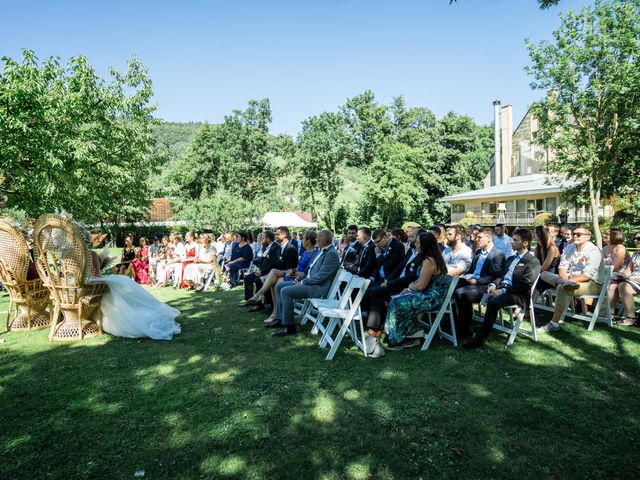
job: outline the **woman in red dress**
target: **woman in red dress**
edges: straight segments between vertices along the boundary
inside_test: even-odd
[[[149,248],[145,237],[141,237],[139,240],[139,249],[136,254],[136,259],[131,262],[131,264],[135,274],[135,279],[137,283],[146,285],[150,284],[149,269]]]
[[[186,257],[181,263],[181,266],[177,266],[175,272],[175,276],[173,288],[177,289],[179,286],[183,288],[188,288],[189,286],[183,282],[184,272],[186,266],[194,262],[199,254],[200,246],[196,239],[195,232],[187,232],[185,236],[186,243],[185,247]]]

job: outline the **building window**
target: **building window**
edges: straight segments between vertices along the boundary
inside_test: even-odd
[[[466,213],[465,206],[464,204],[460,203],[454,203],[451,205],[452,213]]]
[[[535,202],[535,207],[536,213],[545,211],[545,203],[544,199],[537,199]]]
[[[547,211],[554,213],[556,212],[557,208],[557,198],[555,197],[547,197],[546,200],[546,207]]]
[[[527,209],[526,204],[526,200],[522,199],[523,200],[518,199],[517,201],[516,199],[516,212],[519,213],[526,213]]]
[[[482,202],[481,207],[482,211],[486,214],[495,213],[497,212],[497,203],[495,202]]]

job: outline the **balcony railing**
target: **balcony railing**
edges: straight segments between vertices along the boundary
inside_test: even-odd
[[[498,213],[482,213],[471,209],[467,211],[473,212],[477,222],[483,225],[493,225],[497,223],[505,223],[512,226],[528,226],[532,224],[535,216],[544,213],[550,213],[555,214],[555,212],[546,211],[528,212],[507,212],[502,214]],[[583,215],[570,212],[567,217],[567,222],[573,224],[591,222],[591,215],[587,213]],[[452,213],[451,220],[452,224],[458,223],[467,216],[467,212],[463,213]]]

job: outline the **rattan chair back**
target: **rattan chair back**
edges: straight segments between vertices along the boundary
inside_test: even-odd
[[[100,308],[101,297],[108,291],[105,285],[87,283],[92,275],[92,262],[90,250],[85,240],[82,228],[68,217],[50,214],[41,216],[35,224],[34,242],[38,253],[37,268],[46,285],[50,289],[54,304],[54,316],[50,336],[51,340],[73,340],[101,334],[101,319],[97,323],[92,320],[93,313]]]
[[[43,286],[42,280],[38,278],[27,280],[29,266],[31,258],[27,242],[22,231],[8,220],[0,219],[0,279],[9,294],[10,302],[6,321],[7,329],[17,331],[48,328],[51,322],[50,315],[45,312],[50,302],[48,290]]]

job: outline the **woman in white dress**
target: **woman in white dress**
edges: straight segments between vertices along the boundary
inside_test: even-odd
[[[103,330],[115,336],[130,338],[137,338],[146,337],[157,340],[170,340],[181,331],[181,326],[174,320],[180,315],[180,311],[169,306],[158,300],[143,287],[127,276],[118,275],[100,276],[100,267],[101,261],[96,253],[92,251],[93,269],[93,276],[87,283],[95,283],[106,284],[110,290],[103,296],[101,306],[103,322]]]
[[[205,235],[201,237],[202,243],[198,256],[194,262],[187,265],[184,270],[183,282],[188,285],[189,288],[200,283],[202,278],[207,274],[213,270],[213,265],[216,261],[216,249],[210,237]]]

